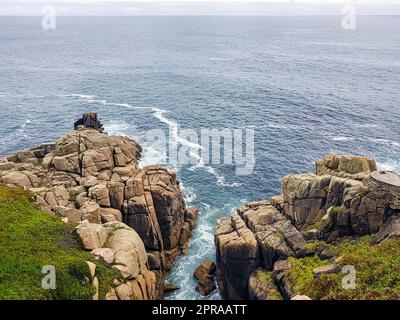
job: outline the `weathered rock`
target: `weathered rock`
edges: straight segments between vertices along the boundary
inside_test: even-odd
[[[97,248],[93,250],[90,253],[96,257],[96,259],[101,259],[106,262],[110,264],[112,264],[114,260],[115,252],[115,251],[109,248]]]
[[[188,242],[191,236],[191,232],[195,226],[195,221],[198,215],[198,209],[195,208],[187,210],[174,172],[162,168],[157,166],[151,166],[143,169],[143,171],[136,176],[129,178],[126,182],[126,186],[124,192],[125,201],[123,207],[123,221],[136,230],[145,243],[146,249],[153,252],[158,250],[161,254],[160,261],[162,270],[168,270],[179,255],[186,251],[188,247]]]
[[[306,248],[306,242],[301,234],[291,223],[291,222],[280,213],[268,202],[260,202],[258,203],[251,203],[238,209],[238,213],[243,219],[248,227],[254,234],[258,242],[260,253],[264,268],[268,270],[272,270],[274,263],[279,260],[284,260],[291,256],[298,257],[304,257],[308,252]]]
[[[400,217],[398,217],[392,216],[379,231],[378,233],[373,236],[372,242],[373,244],[377,244],[381,242],[386,239],[395,238],[396,238],[400,237]]]
[[[106,294],[105,299],[106,300],[118,300],[118,297],[115,291],[115,289],[111,288],[109,292]]]
[[[291,175],[287,176],[282,179],[282,186],[284,201],[282,206],[284,210],[284,214],[288,216],[297,227],[301,229],[317,224],[326,213],[329,208],[339,206],[343,203],[344,195],[352,188],[362,188],[362,183],[358,181],[328,176],[320,176],[313,174],[299,174],[297,175]]]
[[[354,169],[361,165],[356,161],[361,161],[365,167],[368,162],[372,163],[370,169],[366,169],[362,182],[348,177],[342,178],[332,175],[325,175],[321,176],[310,174],[291,175],[283,178],[282,185],[284,196],[283,213],[290,218],[295,225],[305,233],[312,229],[317,229],[318,233],[317,237],[332,240],[338,237],[353,235],[364,235],[378,232],[388,217],[395,215],[400,211],[400,177],[396,174],[376,171],[372,172],[367,171],[374,168],[374,162],[364,158],[355,160]],[[347,158],[343,156],[347,172],[353,170]],[[326,166],[334,166],[332,163]]]
[[[216,265],[209,259],[205,259],[201,265],[197,268],[196,269],[193,274],[194,276],[198,281],[198,282],[195,289],[202,295],[206,296],[210,294],[212,291],[216,289],[215,280],[214,281],[214,276],[216,269]]]
[[[97,248],[101,248],[106,241],[107,235],[105,228],[101,224],[90,223],[86,220],[80,223],[75,229],[83,244],[84,248],[88,250],[92,250]]]
[[[99,211],[101,218],[102,223],[104,223],[114,221],[122,222],[122,215],[120,211],[116,209],[108,208],[100,208]]]
[[[268,289],[257,278],[256,268],[265,273],[272,270],[273,279],[284,299],[311,300],[305,296],[295,296],[291,279],[290,257],[300,258],[314,253],[324,260],[331,260],[330,264],[315,269],[312,274],[317,278],[323,275],[338,273],[339,259],[334,260],[335,252],[322,246],[312,251],[307,249],[306,240],[324,240],[331,243],[342,237],[356,237],[368,234],[374,234],[372,244],[378,243],[388,238],[400,236],[400,175],[392,172],[376,171],[375,161],[365,157],[339,156],[327,156],[316,164],[317,174],[310,173],[285,176],[282,181],[282,196],[276,196],[270,201],[251,202],[239,208],[233,217],[221,220],[218,224],[216,234],[217,278],[222,297],[232,299],[256,299],[265,298],[261,293]],[[252,245],[252,235],[257,242],[257,246]],[[245,241],[242,236],[249,233]],[[248,288],[248,294],[242,289]],[[249,272],[250,267],[254,273]]]
[[[119,300],[132,300],[132,288],[129,282],[121,284],[115,288],[115,291],[117,295]]]
[[[92,128],[101,132],[105,131],[104,130],[103,126],[99,120],[98,121],[97,113],[93,112],[88,112],[84,113],[81,119],[77,120],[74,124],[74,129],[77,130],[81,126],[85,128]]]
[[[109,235],[107,242],[107,247],[112,249],[118,253],[118,251],[132,252],[136,252],[137,254],[136,258],[138,262],[139,267],[145,267],[147,260],[147,254],[143,242],[135,231],[135,230],[120,222],[109,222],[103,225],[107,231]]]
[[[89,188],[89,195],[98,205],[106,207],[109,207],[111,203],[110,202],[110,196],[108,188],[105,185],[99,184]]]
[[[330,264],[325,266],[319,267],[313,270],[313,273],[314,277],[318,277],[322,275],[331,274],[335,273],[337,271],[338,267],[336,264]]]
[[[93,286],[95,290],[95,294],[93,295],[92,300],[99,300],[99,281],[97,277],[94,277],[93,281],[92,282],[92,286]]]
[[[311,298],[305,295],[296,295],[292,297],[291,300],[312,300]]]
[[[264,281],[258,276],[271,272],[278,263],[291,257],[303,257],[311,253],[307,248],[305,240],[302,235],[285,216],[280,213],[270,201],[261,201],[248,203],[237,210],[237,214],[228,219],[221,220],[218,225],[216,235],[217,271],[217,280],[222,296],[229,299],[262,299],[267,292],[272,298],[279,298],[276,290],[271,285],[273,281]],[[285,288],[285,283],[280,280],[276,283],[282,283],[281,287]],[[264,269],[255,272],[260,266]],[[266,295],[263,299],[269,299]],[[284,277],[283,273],[280,278]]]
[[[82,215],[82,219],[85,220],[85,219],[92,223],[101,223],[100,211],[100,207],[97,203],[92,201],[88,201],[81,207]]]
[[[316,171],[318,175],[326,175],[337,176],[343,178],[348,178],[356,180],[361,180],[366,177],[373,172],[377,170],[377,168],[375,160],[366,157],[352,156],[328,155],[322,160],[316,161]]]
[[[78,224],[82,219],[82,211],[76,209],[70,208],[65,208],[64,206],[65,210],[63,210],[61,215],[64,217],[68,218],[68,222],[72,224]]]
[[[176,291],[180,289],[180,286],[176,285],[178,284],[169,283],[165,283],[165,284],[164,288],[165,292],[171,292]]]
[[[132,290],[132,299],[135,300],[143,300],[145,299],[144,292],[142,291],[138,281],[136,280],[132,280],[128,282],[130,283]]]
[[[191,232],[195,227],[199,213],[199,209],[195,207],[189,207],[191,208],[187,208],[186,212],[185,221],[189,224],[189,228]]]
[[[124,196],[125,184],[124,184],[120,182],[110,182],[108,185],[110,201],[110,205],[111,207],[119,210],[122,208],[124,201]]]
[[[196,284],[195,290],[204,296],[208,296],[210,293],[216,289],[215,281],[214,281],[213,277],[209,276],[207,276],[200,279],[199,278],[197,285]]]
[[[287,260],[280,260],[282,261],[278,261],[274,264],[273,273],[274,282],[277,286],[279,291],[284,299],[289,300],[294,296],[294,292],[293,287],[290,276],[290,270],[291,266],[289,261]]]
[[[149,270],[161,270],[162,268],[163,263],[162,262],[162,255],[160,252],[156,251],[147,251],[148,259]]]
[[[18,166],[13,162],[3,162],[1,163],[0,164],[0,171],[8,171],[16,168]]]
[[[8,173],[0,179],[1,183],[6,184],[8,184],[18,186],[22,188],[27,188],[37,187],[39,183],[39,179],[36,176],[29,172],[15,171],[13,171]]]
[[[201,265],[194,271],[193,276],[198,280],[204,277],[205,276],[210,276],[214,275],[216,270],[216,266],[214,262],[213,262],[209,259],[205,259]]]
[[[148,179],[152,199],[145,199],[151,201],[154,205],[163,240],[164,247],[166,250],[170,250],[178,246],[181,234],[175,231],[181,229],[184,221],[185,221],[186,208],[181,191],[177,182],[175,175],[166,169],[158,167],[148,167],[144,169]]]
[[[117,251],[115,254],[113,263],[115,268],[119,270],[124,278],[126,279],[137,278],[139,274],[139,261],[136,250],[131,250],[129,251]]]
[[[94,262],[86,261],[87,264],[89,268],[92,279],[96,278],[95,277],[96,269],[96,264],[92,263]]]
[[[217,281],[221,294],[224,299],[245,299],[248,294],[248,282],[250,274],[255,271],[259,264],[258,255],[258,243],[253,233],[246,225],[239,215],[235,214],[233,217],[221,219],[218,224],[215,239],[217,262]]]

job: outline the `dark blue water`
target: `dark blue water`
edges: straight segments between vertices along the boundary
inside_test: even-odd
[[[109,132],[130,135],[143,144],[145,150],[143,164],[160,162],[160,155],[153,145],[144,140],[144,133],[149,129],[188,128],[255,128],[255,171],[249,176],[236,176],[233,166],[218,165],[208,166],[183,165],[177,167],[187,200],[202,210],[188,255],[179,260],[168,278],[183,287],[169,298],[201,298],[194,290],[195,283],[191,274],[204,257],[213,257],[213,232],[217,220],[245,201],[264,199],[279,193],[281,175],[312,170],[314,161],[329,152],[360,154],[375,157],[383,168],[400,169],[399,155],[400,77],[400,17],[359,17],[356,31],[343,31],[340,17],[139,17],[58,18],[56,31],[48,32],[41,29],[40,18],[22,18],[0,17],[0,156],[53,139],[71,129],[73,121],[85,111],[97,111]]]

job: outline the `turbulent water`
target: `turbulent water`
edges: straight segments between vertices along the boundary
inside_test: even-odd
[[[201,212],[188,255],[180,258],[167,279],[181,286],[180,290],[170,295],[169,299],[202,299],[194,290],[195,282],[191,275],[196,266],[206,257],[214,258],[213,232],[218,219],[231,213],[234,208],[247,201],[265,199],[280,192],[280,176],[313,170],[314,161],[329,152],[368,155],[377,159],[381,167],[400,170],[399,154],[400,80],[400,17],[359,17],[356,31],[343,31],[340,17],[157,17],[92,18],[82,17],[58,18],[56,31],[47,32],[41,29],[40,18],[22,18],[0,17],[0,156],[17,150],[55,139],[70,129],[73,121],[85,111],[97,111],[108,132],[135,137],[144,147],[142,165],[163,162],[163,156],[153,143],[146,141],[145,134],[150,129],[164,129],[179,144],[188,144],[186,140],[176,136],[177,128],[255,128],[255,168],[252,175],[236,176],[234,166],[196,164],[176,166],[188,204],[201,208]],[[219,299],[217,291],[210,298]]]

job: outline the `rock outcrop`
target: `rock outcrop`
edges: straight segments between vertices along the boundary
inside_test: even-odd
[[[216,266],[214,262],[213,262],[209,259],[205,259],[201,265],[194,271],[193,275],[198,281],[197,285],[196,286],[195,290],[201,294],[201,295],[206,296],[216,289],[215,281],[214,277],[216,269]]]
[[[218,224],[215,238],[217,259],[217,279],[221,294],[226,299],[242,299],[248,297],[249,289],[249,276],[260,267],[267,271],[271,271],[276,261],[286,259],[291,256],[298,257],[304,256],[308,253],[305,246],[306,242],[301,234],[291,223],[288,219],[284,216],[268,201],[250,203],[238,209],[236,214],[229,218],[222,219]]]
[[[98,121],[97,113],[92,112],[88,112],[83,114],[82,118],[78,120],[74,123],[74,129],[77,130],[80,128],[92,128],[101,132],[105,131],[104,130],[103,126],[99,120]]]
[[[79,224],[78,232],[86,248],[91,250],[105,248],[104,232],[101,225],[124,223],[124,227],[130,227],[138,234],[146,251],[148,268],[156,278],[156,292],[129,295],[132,297],[159,298],[163,297],[164,278],[165,272],[169,270],[178,256],[186,252],[191,233],[195,226],[199,209],[186,207],[179,184],[174,171],[157,166],[149,166],[142,169],[138,167],[141,148],[135,141],[127,137],[109,135],[103,132],[103,128],[95,113],[87,113],[75,123],[75,130],[66,134],[55,143],[43,144],[35,148],[23,150],[0,160],[0,183],[15,185],[35,193],[38,208],[61,217],[64,222]],[[118,289],[125,294],[129,291],[126,287]],[[123,260],[126,254],[116,254]],[[88,228],[86,223],[98,225]],[[120,298],[121,294],[116,289],[116,296]],[[131,283],[132,289],[138,286]]]
[[[330,155],[316,162],[316,173],[288,175],[282,179],[282,195],[276,196],[270,200],[250,203],[238,209],[234,215],[219,221],[215,236],[217,263],[217,282],[223,299],[268,299],[268,292],[273,292],[275,285],[284,299],[291,299],[295,296],[290,277],[290,259],[298,259],[316,254],[323,259],[333,259],[335,254],[328,249],[309,249],[307,242],[311,240],[321,240],[330,243],[345,236],[352,237],[374,234],[372,243],[378,243],[388,238],[398,237],[400,233],[400,176],[392,172],[377,171],[376,162],[366,157],[359,157]],[[314,277],[335,272],[337,264],[328,264],[314,270]],[[262,282],[259,276],[272,271],[272,280],[266,276]]]
[[[335,156],[328,156],[323,160],[317,162],[317,174],[303,174],[286,176],[282,180],[282,202],[277,205],[283,214],[289,218],[298,229],[304,232],[314,229],[320,238],[332,240],[342,236],[351,235],[364,235],[378,232],[390,216],[396,216],[400,211],[400,184],[398,175],[390,172],[370,171],[377,168],[374,160],[363,157]],[[337,169],[321,170],[322,162],[324,166],[333,168],[337,165]],[[347,177],[350,171],[354,178]],[[333,161],[336,165],[330,165],[328,161]],[[347,171],[339,171],[340,167]]]
[[[148,270],[147,263],[147,254],[143,242],[135,231],[123,223],[115,221],[106,223],[102,225],[96,224],[91,224],[86,221],[82,221],[76,228],[84,244],[86,249],[91,250],[91,254],[97,259],[101,259],[114,268],[120,271],[123,279],[115,280],[115,287],[110,291],[109,296],[121,300],[153,300],[159,298],[156,285],[156,277],[155,273]],[[89,246],[85,245],[92,240],[81,232],[86,229],[92,229],[102,241],[95,241],[94,245]]]

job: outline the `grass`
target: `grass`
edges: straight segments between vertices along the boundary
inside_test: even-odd
[[[336,251],[336,255],[341,257],[339,265],[342,267],[346,265],[351,265],[355,267],[356,273],[356,289],[344,289],[341,284],[343,279],[346,274],[337,273],[328,275],[323,275],[318,278],[314,278],[312,271],[316,268],[330,263],[328,261],[320,259],[316,256],[299,259],[290,258],[291,266],[290,277],[293,284],[295,294],[304,294],[309,296],[313,299],[335,299],[358,300],[387,300],[400,299],[400,239],[387,239],[378,245],[370,246],[371,237],[367,236],[356,240],[344,240],[331,247]]]
[[[314,255],[314,256],[302,258],[301,259],[289,258],[290,266],[291,264],[290,273],[290,278],[293,285],[293,289],[296,294],[304,294],[309,295],[308,288],[310,284],[314,278],[313,274],[313,270],[317,268],[328,264],[328,262],[320,259],[318,256]]]
[[[332,192],[332,191],[329,186],[326,186],[324,189],[325,193],[328,194]]]
[[[0,185],[0,299],[31,299],[35,300],[48,299],[90,299],[95,292],[91,284],[92,280],[89,269],[85,261],[91,261],[97,264],[96,272],[100,283],[100,298],[104,296],[112,286],[113,279],[117,278],[121,275],[113,268],[108,268],[103,262],[95,261],[89,252],[83,250],[80,243],[73,233],[72,226],[66,225],[57,218],[36,209],[32,206],[33,195],[17,188],[11,188]],[[47,290],[42,288],[42,278],[46,275],[41,272],[43,267],[48,265],[54,266],[56,271],[56,290]]]
[[[266,290],[265,294],[267,300],[282,300],[282,297],[274,284],[272,273],[272,272],[258,270],[256,273],[256,276],[259,281],[265,284],[266,284]]]
[[[38,158],[37,160],[36,158],[34,165],[38,166],[42,166],[43,164],[43,158]]]
[[[321,225],[321,221],[319,221],[315,223],[305,227],[304,230],[305,231],[310,231],[316,229],[318,231],[320,231],[322,227]]]
[[[365,191],[358,191],[356,194],[357,197],[362,198],[365,196],[366,196],[367,192]]]
[[[76,204],[77,202],[76,203],[77,195],[73,194],[71,196],[70,194],[69,201],[71,203]]]
[[[335,214],[340,214],[341,212],[341,208],[339,207],[332,207],[331,210],[332,213]]]

